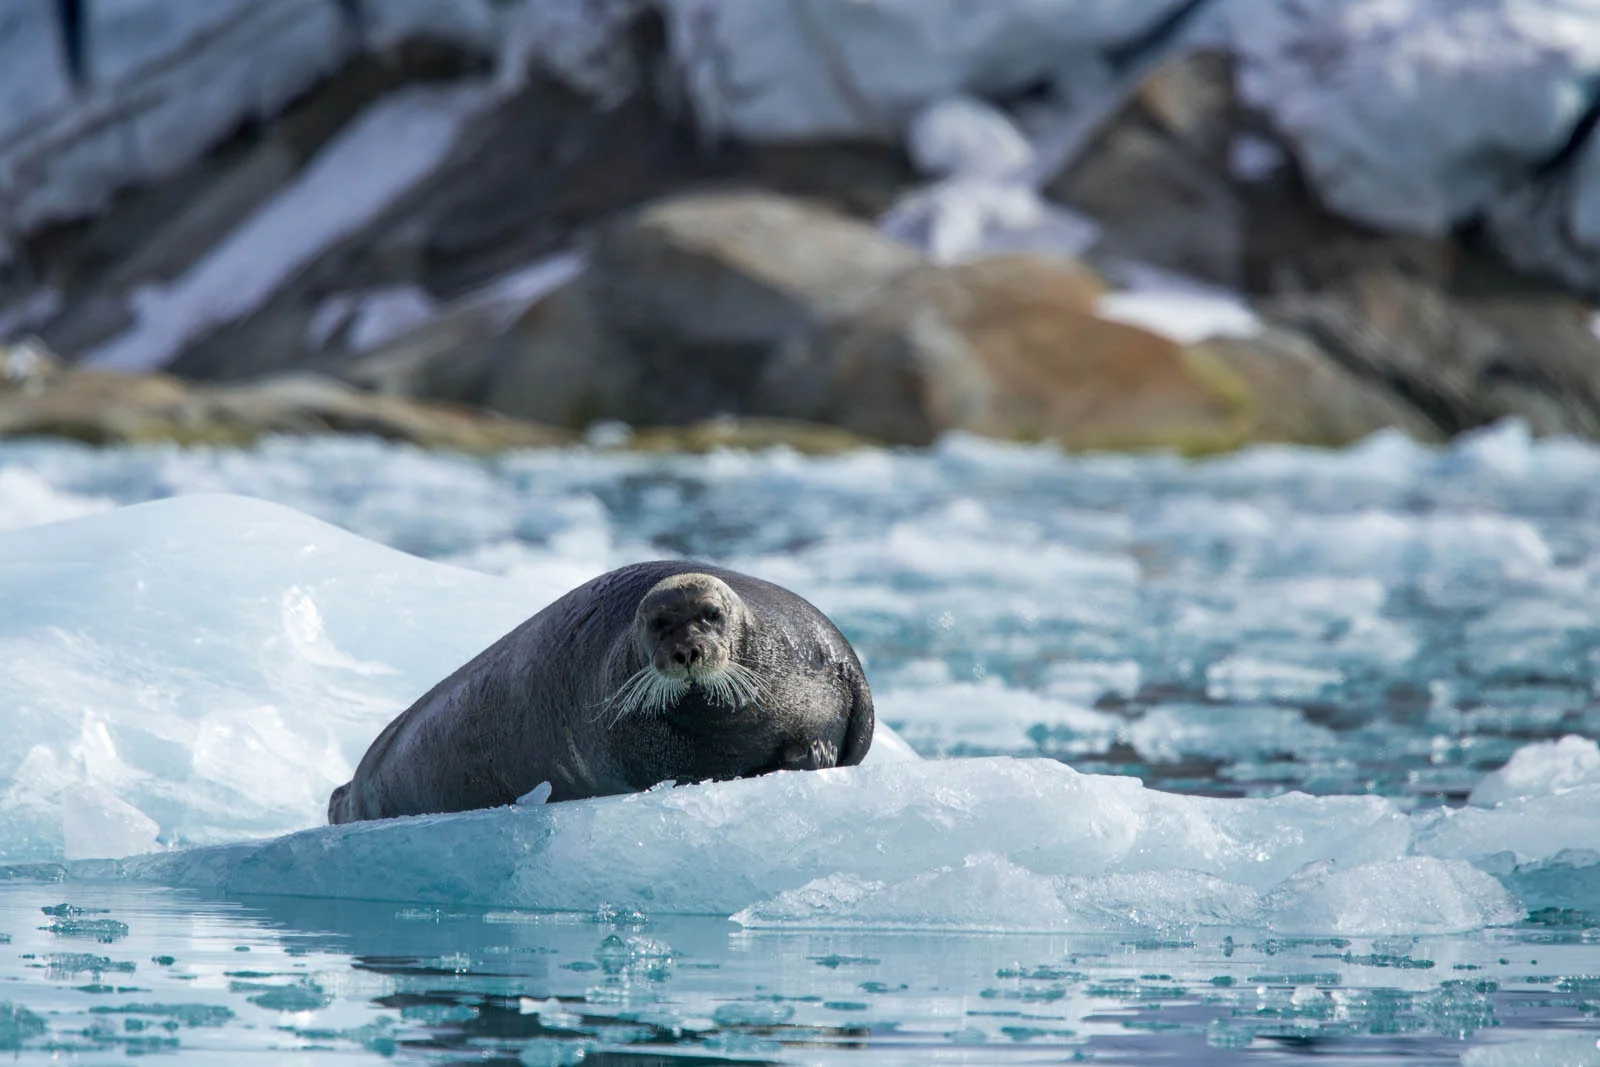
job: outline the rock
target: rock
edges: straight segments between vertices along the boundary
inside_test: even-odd
[[[1542,431],[1594,434],[1600,405],[1591,367],[1600,366],[1600,342],[1588,328],[1588,310],[1554,288],[1508,270],[1485,241],[1381,231],[1333,213],[1321,204],[1302,170],[1297,148],[1273,140],[1261,112],[1238,99],[1234,86],[1243,60],[1215,50],[1182,55],[1149,75],[1046,190],[1101,222],[1103,237],[1090,259],[1116,278],[1130,275],[1125,260],[1143,260],[1243,291],[1280,333],[1295,333],[1369,395],[1386,394],[1392,408],[1327,428],[1330,440],[1346,435],[1340,426],[1378,420],[1423,436],[1456,433],[1508,415],[1520,415]],[[1527,226],[1516,235],[1532,244],[1566,226],[1552,220],[1543,232]],[[1319,439],[1325,433],[1297,416],[1292,438]],[[1241,165],[1241,145],[1247,145],[1266,165]]]
[[[597,418],[616,418],[638,425],[684,423],[722,413],[763,414],[744,405],[771,354],[867,308],[893,279],[918,264],[916,253],[866,226],[823,210],[764,193],[688,195],[659,202],[617,221],[600,234],[588,272],[519,322],[504,354],[491,373],[484,401],[495,410],[552,424],[581,426]]]
[[[1306,336],[1353,374],[1384,387],[1428,418],[1441,434],[1450,435],[1514,415],[1527,419],[1534,432],[1600,436],[1600,341],[1591,328],[1593,309],[1561,294],[1502,277],[1475,289],[1451,288],[1400,270],[1373,268],[1317,292],[1279,295],[1260,302],[1263,317]]]
[[[927,263],[863,226],[804,205],[756,193],[686,196],[656,204],[609,228],[595,248],[591,270],[522,316],[489,374],[486,403],[511,415],[574,428],[604,419],[648,426],[693,424],[720,414],[825,425],[871,440],[922,445],[953,429],[1006,438],[1055,439],[1072,448],[1173,446],[1187,452],[1213,451],[1260,439],[1342,443],[1388,425],[1430,436],[1434,427],[1404,402],[1285,332],[1187,345],[1097,313],[1107,287],[1091,270],[1062,259],[1011,255],[947,267]]]
[[[58,23],[58,0],[10,0],[0,8],[0,155],[6,144],[23,133],[30,125],[68,105],[73,92],[73,82]]]
[[[507,326],[505,309],[492,304],[470,303],[451,309],[369,353],[322,366],[329,372],[364,390],[384,394],[418,397],[468,404],[477,403],[483,395],[489,368],[500,351]]]
[[[838,425],[867,437],[905,444],[927,444],[945,432],[959,429],[1008,439],[1053,439],[1072,449],[1170,447],[1191,453],[1216,451],[1259,439],[1346,441],[1385,425],[1421,423],[1321,359],[1320,354],[1278,337],[1267,343],[1218,341],[1187,347],[1140,328],[1102,319],[1093,312],[1105,286],[1085,269],[1047,258],[997,257],[951,268],[923,267],[899,279],[876,306],[773,364],[758,394],[762,410]]]
[[[1271,116],[1275,129],[1289,141],[1319,197],[1337,213],[1376,226],[1438,237],[1479,212],[1561,152],[1593,100],[1593,87],[1600,74],[1600,42],[1592,6],[1508,0],[1423,0],[1402,4],[1340,0],[1277,0],[1225,7],[1232,47],[1239,57],[1241,98]]]
[[[1232,59],[1225,53],[1208,50],[1182,55],[1151,72],[1087,141],[1079,154],[1043,185],[1044,195],[1087,214],[1101,225],[1100,256],[1146,261],[1221,285],[1239,287],[1245,283],[1247,233],[1250,227],[1249,193],[1230,171],[1231,150],[1236,138],[1263,137],[1235,103]]]
[[[439,89],[413,88],[390,96],[369,109],[312,159],[296,179],[218,242],[205,256],[170,284],[142,286],[133,294],[138,323],[131,329],[85,354],[85,362],[108,369],[143,371],[166,366],[186,348],[224,325],[256,313],[289,280],[326,252],[367,229],[437,169],[471,119],[484,109],[484,95],[473,86]]]
[[[1344,445],[1383,429],[1398,429],[1419,441],[1441,440],[1444,436],[1430,420],[1385,385],[1346,368],[1300,334],[1269,326],[1253,337],[1211,338],[1189,347],[1190,357],[1216,361],[1245,385],[1245,409],[1239,421],[1238,442],[1282,442],[1328,446]]]
[[[26,341],[10,345],[0,345],[0,395],[15,393],[26,395],[37,395],[58,380],[66,371],[59,359],[43,345],[36,342]]]
[[[1160,32],[1195,7],[1193,0],[1040,0],[976,5],[958,0],[661,0],[675,59],[699,125],[705,132],[761,141],[856,137],[895,138],[913,113],[925,103],[960,91],[990,97],[1065,78],[1073,69],[1100,64],[1109,55]]]
[[[14,392],[0,390],[0,437],[63,436],[103,445],[172,441],[185,444],[247,444],[268,434],[360,433],[409,442],[425,447],[481,452],[567,443],[571,434],[494,415],[400,398],[361,394],[330,380],[302,376],[240,386],[189,386],[166,375],[126,375],[77,369],[48,382],[42,389]]]
[[[77,53],[82,59],[75,93],[61,100],[41,87],[29,99],[45,94],[55,106],[37,108],[37,118],[8,137],[0,132],[0,173],[10,174],[0,216],[0,233],[26,232],[46,222],[68,220],[103,210],[113,192],[130,184],[170,176],[191,163],[245,121],[270,116],[350,57],[350,43],[338,5],[332,0],[278,0],[190,5],[162,0],[133,0],[119,3],[85,3]],[[0,65],[0,83],[10,83],[38,71],[41,58],[16,67]],[[68,28],[56,25],[53,36],[59,42]],[[54,42],[39,54],[61,53]]]
[[[504,90],[516,88],[530,63],[581,91],[614,103],[645,75],[629,50],[628,33],[645,5],[642,0],[227,0],[202,3],[173,0],[87,0],[70,5],[50,0],[8,0],[0,17],[0,174],[4,174],[0,235],[28,233],[47,223],[72,220],[104,210],[117,190],[177,174],[245,125],[274,117],[309,88],[370,52],[392,57],[416,42],[473,54],[486,63],[505,52]],[[63,13],[82,9],[75,23]]]
[[[1600,139],[1591,123],[1568,155],[1489,207],[1485,226],[1496,247],[1518,268],[1553,279],[1592,299],[1600,298]]]

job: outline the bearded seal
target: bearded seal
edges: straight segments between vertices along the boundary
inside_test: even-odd
[[[327,805],[330,823],[508,805],[547,782],[551,802],[639,791],[670,781],[726,780],[777,771],[859,764],[869,749],[874,729],[873,703],[863,671],[851,644],[822,612],[786,588],[738,572],[696,563],[660,560],[619,568],[576,588],[530,618],[431,689],[387,726],[368,749],[350,782],[334,790]]]

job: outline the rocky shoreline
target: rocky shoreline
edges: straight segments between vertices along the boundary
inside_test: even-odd
[[[0,79],[13,121],[0,123],[0,342],[13,345],[0,395],[0,435],[59,434],[95,441],[245,442],[265,433],[358,432],[473,452],[575,441],[594,424],[628,423],[639,448],[788,443],[825,452],[857,440],[921,446],[952,430],[1087,449],[1168,448],[1196,455],[1263,441],[1340,445],[1385,427],[1436,440],[1510,416],[1542,432],[1600,437],[1600,343],[1593,300],[1600,287],[1600,164],[1586,87],[1600,71],[1600,28],[1537,0],[1473,0],[1470,19],[1351,0],[1242,3],[1151,0],[1124,5],[994,3],[977,25],[939,4],[700,0],[459,0],[430,4],[289,0],[199,8],[147,0],[131,14],[87,2],[87,24],[63,25],[58,4],[28,0],[11,10],[0,59],[28,44],[30,61]]]

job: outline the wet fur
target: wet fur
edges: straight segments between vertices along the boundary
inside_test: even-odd
[[[351,782],[335,790],[329,801],[330,823],[410,814],[466,810],[507,804],[549,780],[552,802],[641,790],[662,782],[746,777],[775,770],[858,764],[870,746],[874,722],[871,696],[857,658],[846,639],[820,611],[787,589],[743,574],[692,562],[658,561],[614,570],[563,596],[442,681],[387,726],[365,754]],[[731,659],[720,684],[687,684],[669,698],[641,673],[651,667],[639,651],[633,629],[640,600],[663,578],[693,573],[713,575],[738,594],[748,617],[730,635]]]

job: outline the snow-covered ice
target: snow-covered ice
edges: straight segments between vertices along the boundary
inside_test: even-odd
[[[1127,288],[1102,295],[1096,311],[1101,317],[1144,328],[1184,344],[1191,344],[1213,337],[1253,337],[1261,331],[1260,320],[1241,294],[1142,264],[1123,263],[1116,272]]]

